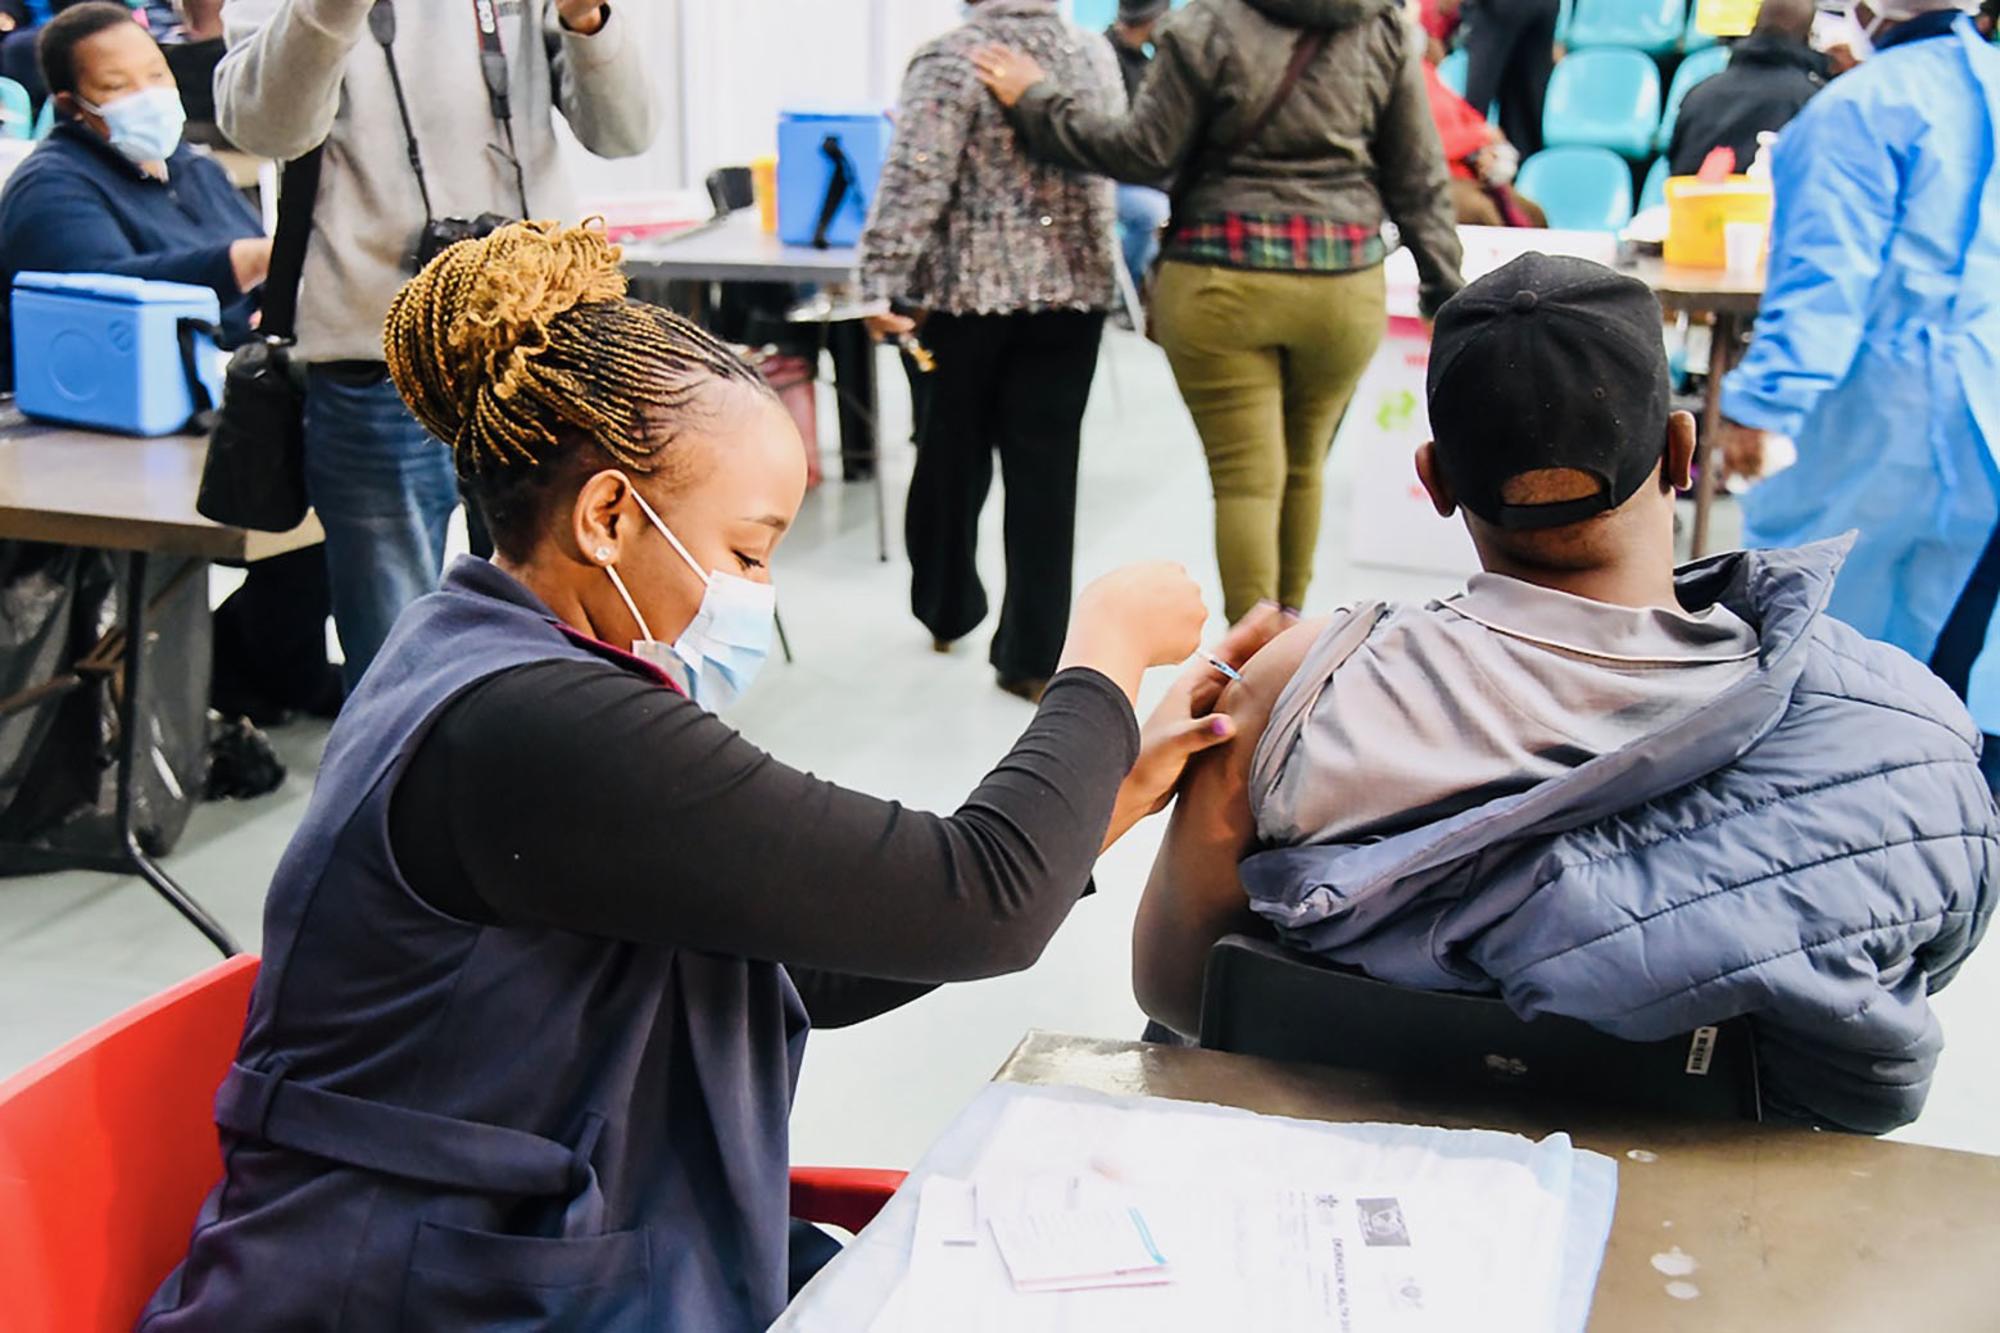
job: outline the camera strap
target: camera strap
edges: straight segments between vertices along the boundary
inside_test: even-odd
[[[368,16],[368,25],[371,34],[383,51],[406,140],[407,156],[413,170],[422,200],[426,222],[435,221],[435,214],[421,158],[420,150],[393,47],[397,25],[392,0],[374,0]]]
[[[512,123],[509,74],[494,0],[472,0],[479,43],[482,79],[486,87],[490,112],[500,127],[505,143],[504,154],[513,168],[523,219],[529,215],[524,172],[516,147]],[[394,51],[397,26],[393,0],[374,0],[367,18],[371,34],[383,51],[406,140],[408,158],[417,181],[427,224],[436,218],[412,117]]]
[[[479,42],[482,78],[486,86],[491,114],[501,129],[505,144],[505,153],[514,171],[522,219],[530,215],[523,168],[516,148],[511,114],[510,79],[506,56],[498,24],[496,0],[472,0]]]

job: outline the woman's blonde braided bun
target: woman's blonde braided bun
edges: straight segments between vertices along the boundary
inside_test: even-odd
[[[627,298],[619,252],[597,226],[531,222],[506,225],[485,237],[453,244],[402,287],[390,306],[384,329],[385,360],[400,394],[424,427],[451,447],[459,475],[490,500],[487,516],[499,539],[503,508],[518,518],[525,485],[546,483],[551,462],[602,450],[578,461],[653,472],[689,420],[695,396],[718,380],[769,391],[757,373],[706,330],[660,307]]]
[[[450,246],[400,289],[388,312],[383,343],[390,373],[413,413],[428,430],[452,447],[461,475],[541,463],[580,433],[623,465],[649,471],[652,454],[672,437],[671,423],[661,419],[685,407],[690,394],[711,378],[761,384],[756,373],[705,330],[658,307],[628,300],[619,252],[596,226],[530,222],[506,225],[487,236]]]

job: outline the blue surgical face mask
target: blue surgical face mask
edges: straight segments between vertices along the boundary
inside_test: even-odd
[[[134,163],[165,162],[180,144],[185,121],[185,111],[176,88],[162,86],[149,88],[122,96],[101,106],[95,106],[79,96],[78,105],[105,120],[112,146]]]
[[[721,571],[705,571],[634,487],[633,495],[652,524],[703,582],[706,590],[696,614],[678,640],[670,645],[656,641],[615,568],[605,568],[643,636],[632,643],[632,654],[666,672],[700,707],[719,714],[747,690],[768,657],[775,618],[775,592],[772,586]]]

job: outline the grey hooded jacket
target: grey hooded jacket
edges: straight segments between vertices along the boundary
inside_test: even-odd
[[[1760,631],[1759,668],[1697,715],[1528,790],[1368,844],[1312,843],[1256,853],[1241,868],[1254,907],[1290,944],[1413,988],[1499,992],[1519,1014],[1566,1013],[1628,1040],[1659,1039],[1748,1014],[1756,1034],[1765,1105],[1772,1114],[1859,1132],[1882,1132],[1913,1120],[1923,1104],[1944,1039],[1926,996],[1949,980],[1986,929],[2000,875],[2000,816],[1978,768],[1979,734],[1950,690],[1910,657],[1822,614],[1848,544],[1846,539],[1793,550],[1730,554],[1690,566],[1679,576],[1684,605],[1722,603]],[[1339,687],[1337,666],[1330,680],[1296,678],[1279,702],[1252,773],[1252,808],[1266,800],[1312,709],[1287,706],[1297,692]]]
[[[1425,309],[1433,309],[1461,286],[1461,249],[1448,192],[1448,172],[1426,93],[1421,35],[1394,0],[1194,0],[1166,20],[1155,36],[1156,55],[1127,113],[1106,112],[1054,78],[1031,87],[1010,114],[1036,154],[1061,164],[1140,184],[1170,183],[1193,171],[1185,209],[1188,219],[1226,213],[1303,216],[1372,228],[1392,219],[1419,266]],[[1302,29],[1330,29],[1335,34],[1263,131],[1234,156],[1226,152],[1275,94]]]

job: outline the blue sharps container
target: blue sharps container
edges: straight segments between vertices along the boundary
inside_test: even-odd
[[[790,245],[850,246],[859,242],[887,154],[891,131],[887,116],[877,111],[792,110],[781,113],[778,130],[778,223],[780,240]]]
[[[184,320],[194,369],[214,404],[220,401],[221,379],[212,332],[219,319],[219,299],[210,288],[116,275],[24,272],[17,275],[11,298],[17,407],[27,416],[128,434],[161,435],[183,430],[196,410],[181,348]]]

